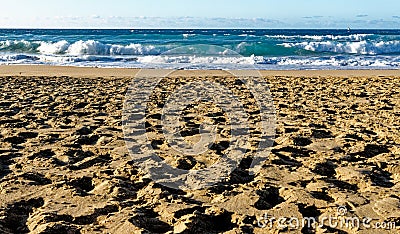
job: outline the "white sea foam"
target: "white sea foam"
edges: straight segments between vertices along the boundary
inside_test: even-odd
[[[264,36],[268,38],[283,39],[302,39],[319,41],[328,40],[334,40],[334,41],[338,40],[342,40],[359,41],[364,40],[370,37],[374,36],[374,34],[351,34],[349,35],[266,35]]]
[[[0,55],[0,64],[41,64],[62,65],[85,66],[124,67],[149,68],[165,68],[188,67],[196,69],[254,69],[254,66],[259,69],[344,69],[348,68],[357,69],[383,68],[390,69],[400,69],[400,56],[351,56],[353,55],[343,56],[311,57],[270,57],[256,56],[252,55],[247,57],[233,56],[161,56],[157,55],[135,56],[116,56],[94,55],[81,55],[77,56],[67,55],[53,55],[47,54],[39,55],[35,55],[13,54],[15,55]]]
[[[0,64],[40,64],[86,66],[139,67],[156,68],[173,68],[178,65],[207,69],[219,68],[228,69],[250,69],[256,66],[262,69],[322,69],[327,68],[338,69],[379,68],[400,69],[400,40],[394,40],[398,37],[390,37],[391,41],[375,41],[378,37],[368,38],[370,34],[355,34],[346,36],[334,36],[330,35],[318,36],[269,36],[276,37],[296,38],[293,40],[281,40],[281,48],[277,48],[275,43],[264,43],[251,41],[233,42],[229,46],[237,52],[247,55],[260,51],[265,56],[247,56],[243,57],[231,55],[228,50],[221,52],[219,56],[202,56],[198,55],[182,56],[175,55],[163,56],[161,54],[177,45],[159,44],[151,44],[128,43],[132,41],[110,44],[94,40],[85,40],[71,41],[63,40],[50,42],[46,41],[8,40],[0,41]],[[298,49],[285,49],[288,48],[296,48],[315,52],[315,56],[296,56]],[[288,56],[269,57],[268,53],[277,49]],[[188,40],[196,34],[187,34]]]
[[[33,43],[25,40],[6,40],[4,41],[0,41],[0,49],[17,49],[24,50],[28,51],[33,49],[34,47],[34,41]]]
[[[147,46],[144,46],[140,44],[118,45],[104,44],[97,41],[92,40],[84,41],[81,40],[76,42],[69,46],[67,50],[66,49],[66,54],[73,55],[139,55],[156,54],[160,52],[153,46],[151,45]]]
[[[316,52],[322,52],[345,53],[351,54],[370,55],[385,54],[400,53],[400,41],[391,41],[383,42],[385,41],[375,42],[370,42],[363,40],[365,41],[353,42],[334,42],[330,41],[316,42],[311,42],[289,43],[283,43],[279,45],[289,48],[294,47]]]
[[[266,62],[273,65],[294,67],[307,68],[336,68],[334,69],[350,67],[357,69],[358,68],[400,68],[400,57],[381,56],[379,57],[368,57],[346,56],[332,56],[330,57],[283,57],[267,58]]]
[[[39,52],[43,54],[59,54],[63,53],[68,49],[70,44],[65,40],[63,40],[55,43],[45,42],[41,42],[39,47],[38,48]]]
[[[196,34],[190,34],[186,33],[181,35],[183,36],[183,37],[187,39],[187,38],[196,36]]]
[[[146,56],[138,58],[138,62],[142,63],[161,64],[185,64],[183,63],[190,64],[233,64],[231,65],[238,64],[245,64],[249,65],[253,64],[262,63],[264,57],[260,56],[255,56],[254,55],[247,57],[235,56],[229,57],[231,56]]]
[[[23,52],[36,52],[41,54],[52,55],[62,54],[75,56],[82,55],[107,55],[111,56],[118,55],[150,55],[157,54],[161,53],[160,48],[157,49],[154,45],[148,45],[136,44],[132,43],[128,45],[107,44],[92,40],[85,41],[81,40],[71,43],[65,40],[62,40],[57,42],[53,42],[35,41],[31,42],[23,40],[7,40],[5,41],[0,41],[0,49],[12,52],[18,51]]]

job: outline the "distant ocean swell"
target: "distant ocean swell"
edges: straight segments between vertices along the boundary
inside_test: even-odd
[[[177,63],[182,64],[204,64],[199,68],[245,69],[251,65],[256,65],[261,69],[366,69],[370,68],[395,69],[400,69],[400,31],[378,31],[368,30],[357,33],[349,33],[345,31],[328,31],[314,30],[293,32],[289,30],[270,31],[266,30],[205,30],[201,31],[189,30],[177,30],[141,31],[117,30],[112,31],[100,30],[36,30],[25,31],[21,30],[0,30],[0,64],[40,64],[86,66],[135,67],[147,67],[168,68]],[[217,45],[232,50],[244,57],[199,56],[188,51],[187,55],[173,56],[175,55],[162,56],[165,52],[178,47],[197,44],[206,44]]]

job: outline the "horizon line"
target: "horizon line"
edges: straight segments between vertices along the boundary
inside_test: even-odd
[[[345,31],[352,30],[400,30],[400,28],[366,28],[362,27],[358,28],[348,28],[344,27],[338,28],[321,28],[303,27],[305,28],[299,27],[286,27],[278,28],[280,27],[272,28],[262,28],[250,27],[246,28],[240,27],[236,28],[230,27],[203,27],[205,28],[195,27],[191,28],[189,27],[185,27],[181,28],[177,27],[159,27],[161,28],[151,27],[136,28],[134,27],[129,28],[127,27],[79,27],[81,28],[73,27],[61,27],[57,28],[53,27],[1,27],[0,25],[0,30],[16,30],[14,29],[23,30],[58,30],[62,29],[69,30],[347,30]]]

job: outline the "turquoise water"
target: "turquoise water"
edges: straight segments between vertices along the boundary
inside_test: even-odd
[[[244,69],[254,67],[262,69],[400,69],[400,30],[238,30],[140,30],[72,30],[50,29],[46,30],[34,29],[28,30],[18,29],[0,29],[0,64],[41,64],[83,66],[168,68],[178,64],[189,64],[202,63],[198,68]],[[218,46],[231,52],[227,54],[192,52],[191,47],[199,44]],[[178,55],[168,52],[186,45],[187,51]]]

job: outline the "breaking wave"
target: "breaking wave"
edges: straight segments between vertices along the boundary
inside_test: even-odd
[[[335,42],[331,41],[315,42],[286,43],[281,44],[283,47],[290,48],[294,47],[310,51],[317,52],[347,53],[348,54],[371,55],[395,54],[400,53],[400,41],[389,41],[371,42],[365,41],[353,42]]]
[[[131,44],[126,45],[112,44],[107,44],[92,40],[85,41],[81,40],[71,43],[65,40],[55,42],[35,41],[31,42],[24,40],[17,41],[7,40],[0,42],[0,51],[15,52],[22,52],[57,55],[107,55],[111,56],[116,55],[155,55],[163,52],[163,48],[157,48],[153,45]],[[165,51],[168,48],[164,48]]]
[[[39,64],[81,66],[94,66],[167,68],[179,64],[195,67],[209,68],[246,69],[246,66],[257,66],[263,69],[367,69],[373,68],[400,69],[400,30],[286,30],[282,29],[270,30],[225,29],[205,30],[185,29],[125,30],[121,29],[101,30],[87,30],[83,29],[71,30],[57,29],[41,30],[5,29],[0,31],[0,64]],[[169,56],[161,56],[166,52],[173,49],[201,44],[220,46],[238,53],[244,57],[237,57],[222,53],[220,58],[188,49],[181,54],[169,54]]]

